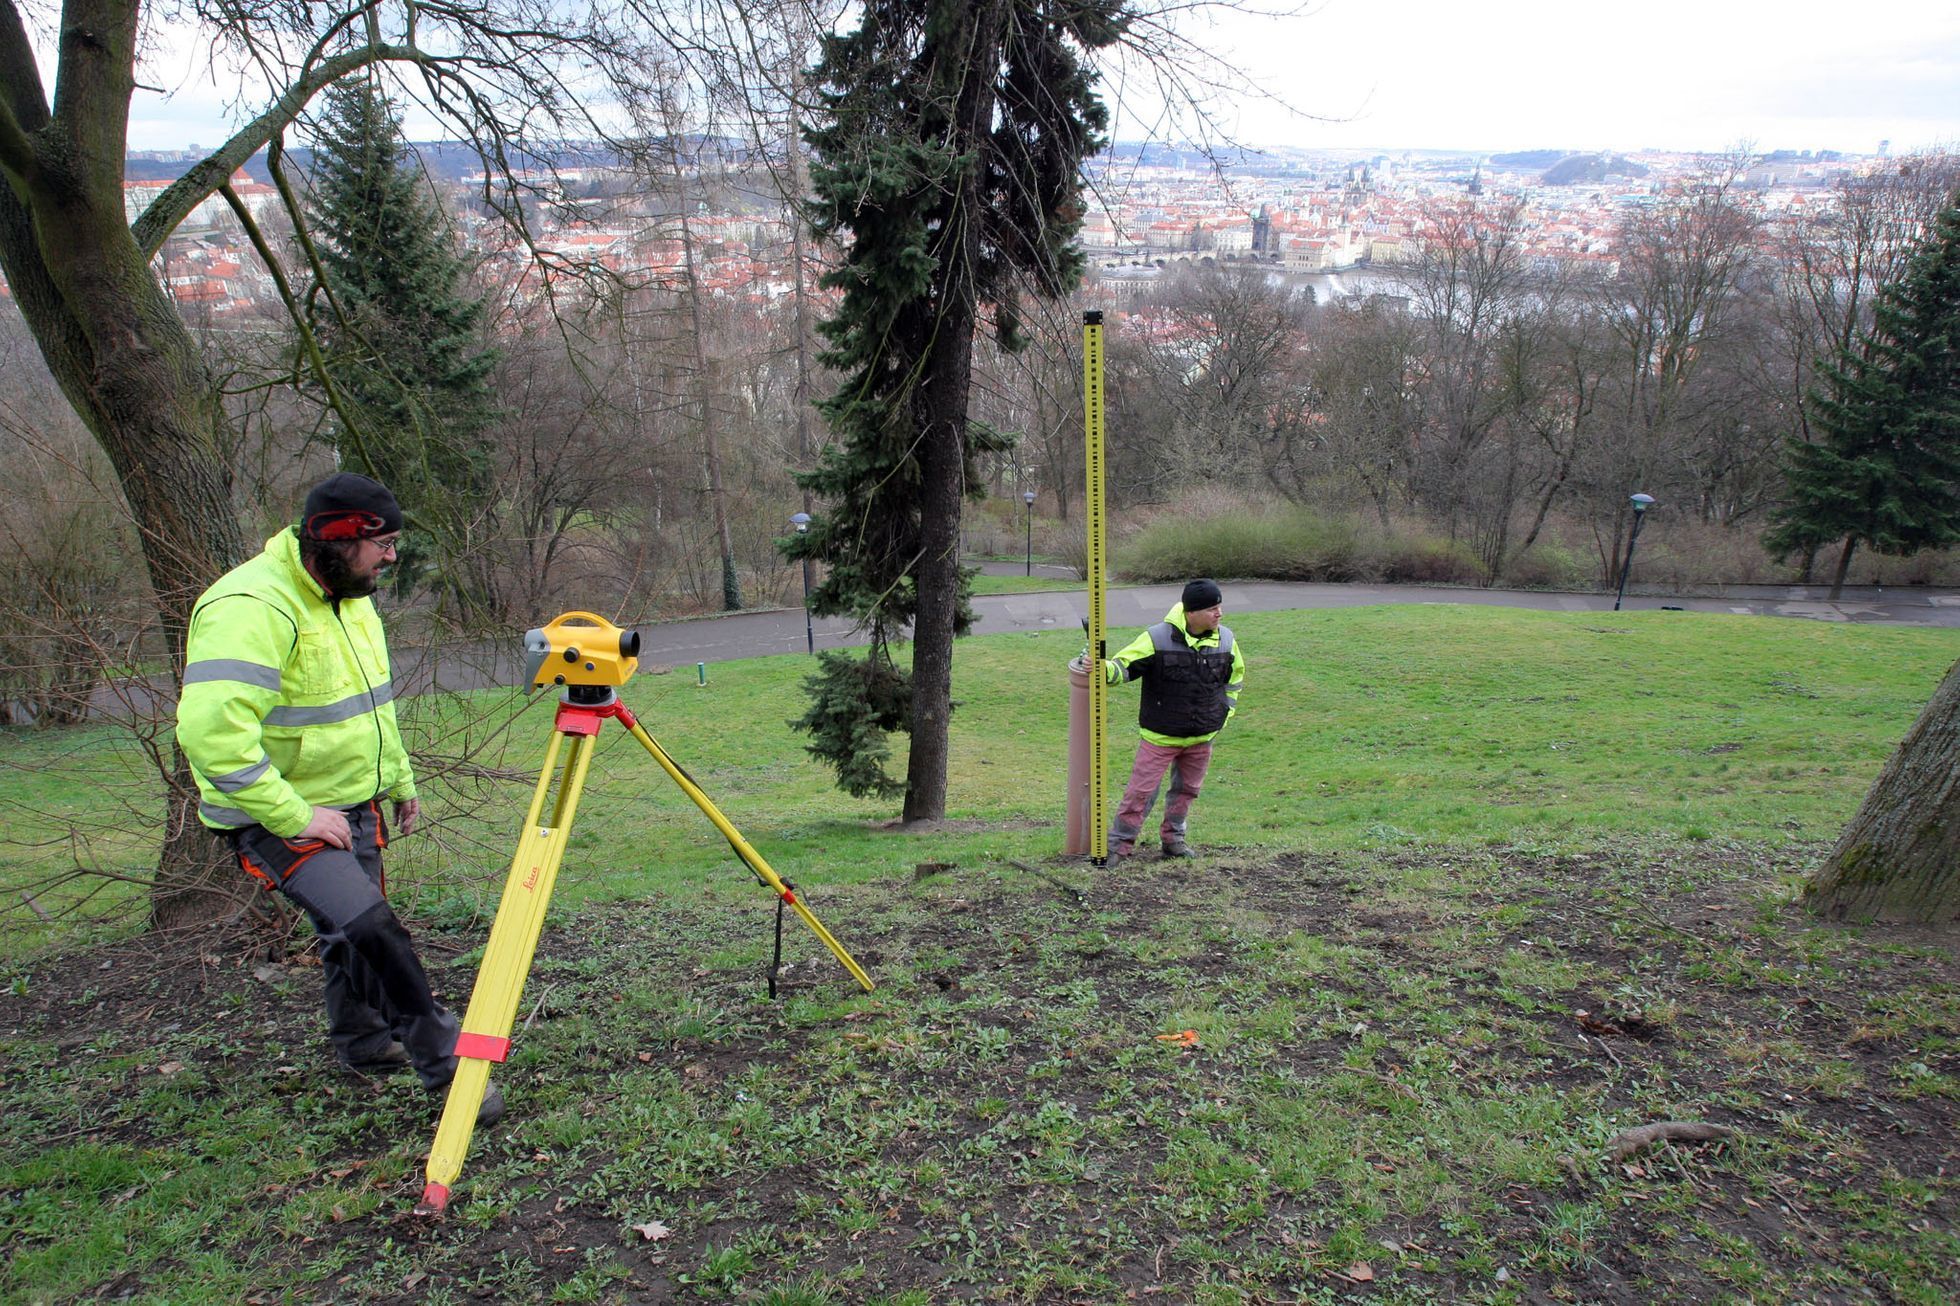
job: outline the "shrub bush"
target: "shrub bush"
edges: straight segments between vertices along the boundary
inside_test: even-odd
[[[1378,537],[1369,571],[1382,581],[1394,583],[1456,584],[1483,584],[1488,577],[1483,562],[1468,545],[1432,536],[1392,534]]]
[[[1382,579],[1411,584],[1483,584],[1491,577],[1471,545],[1430,537],[1407,539],[1393,535],[1382,541]]]
[[[1012,552],[1021,552],[1022,538],[1020,523],[1005,524],[998,513],[976,510],[977,506],[969,504],[964,513],[961,524],[963,551],[970,556],[993,557]]]
[[[1927,585],[1945,587],[1960,586],[1960,549],[1924,550],[1905,557],[1890,557],[1868,552],[1854,557],[1850,574],[1847,578],[1849,583],[1895,586]],[[1820,556],[1817,574],[1826,581],[1832,572],[1825,570]],[[1832,565],[1834,570],[1836,556],[1833,552]]]
[[[1221,515],[1164,517],[1148,524],[1115,549],[1117,574],[1128,580],[1171,581],[1201,575],[1305,581],[1347,581],[1359,577],[1363,552],[1360,533],[1353,521],[1298,508],[1274,510],[1247,510]]]
[[[1787,583],[1795,577],[1796,559],[1779,567],[1762,548],[1757,529],[1663,517],[1647,522],[1636,549],[1628,588],[1654,588],[1683,591],[1726,584]]]
[[[1594,565],[1590,559],[1558,544],[1540,541],[1524,552],[1506,560],[1502,575],[1505,584],[1516,588],[1581,589],[1590,588],[1594,574]]]

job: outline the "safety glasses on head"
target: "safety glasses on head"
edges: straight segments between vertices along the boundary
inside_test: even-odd
[[[380,515],[362,510],[340,510],[315,514],[305,520],[306,534],[312,539],[325,542],[335,542],[370,538],[388,531],[388,525]]]

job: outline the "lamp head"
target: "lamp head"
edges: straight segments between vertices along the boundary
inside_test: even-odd
[[[1633,510],[1637,514],[1644,513],[1656,500],[1651,496],[1644,493],[1635,493],[1629,497]]]
[[[1031,507],[1035,501],[1037,496],[1036,492],[1032,490],[1023,491],[1023,498],[1025,503]]]
[[[807,533],[812,518],[809,513],[798,511],[789,519],[798,534]]]

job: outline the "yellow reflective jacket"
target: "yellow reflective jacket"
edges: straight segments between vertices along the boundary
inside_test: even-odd
[[[258,823],[277,836],[292,837],[304,830],[315,807],[348,807],[382,795],[401,801],[415,796],[411,767],[397,724],[389,659],[380,619],[369,597],[332,602],[301,563],[296,533],[290,527],[270,540],[261,554],[231,570],[202,595],[192,612],[176,735],[200,788],[199,818],[208,826],[223,830]]]

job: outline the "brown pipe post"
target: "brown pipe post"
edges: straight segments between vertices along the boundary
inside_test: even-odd
[[[1085,657],[1079,656],[1068,664],[1069,684],[1067,811],[1064,855],[1087,855],[1092,851],[1090,821],[1090,796],[1089,789],[1091,764],[1090,731],[1089,676]]]

